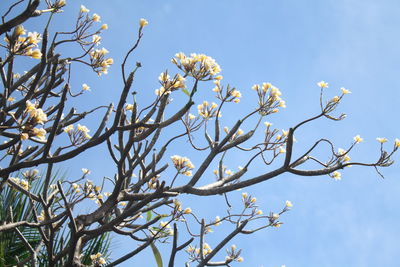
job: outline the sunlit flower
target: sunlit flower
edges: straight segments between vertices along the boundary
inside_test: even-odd
[[[267,127],[271,127],[272,125],[273,124],[267,121],[263,123],[265,124],[264,125]]]
[[[146,19],[142,18],[141,18],[139,22],[140,27],[142,28],[146,26],[147,24],[148,26],[148,21]]]
[[[64,128],[64,132],[68,133],[72,131],[73,131],[74,127],[73,124],[71,124],[69,125]]]
[[[104,30],[108,29],[108,24],[102,24],[101,29]]]
[[[357,135],[353,138],[356,143],[359,143],[363,141],[363,138],[360,137],[360,135]]]
[[[189,208],[187,208],[182,212],[185,214],[190,214],[192,212],[191,208],[187,207]]]
[[[291,201],[287,200],[286,199],[285,205],[288,209],[289,208],[293,207],[293,205]]]
[[[321,88],[328,88],[328,83],[325,82],[325,81],[321,81],[316,84]]]
[[[215,226],[219,226],[221,224],[221,220],[219,216],[216,216],[215,223],[214,224]]]
[[[380,137],[376,138],[377,141],[382,144],[387,142],[388,140],[385,138],[378,138]]]
[[[340,101],[340,100],[339,96],[334,96],[332,100],[332,101],[336,103]]]
[[[90,91],[90,86],[89,86],[85,83],[83,84],[82,85],[82,90],[86,91]]]
[[[80,12],[82,13],[86,13],[90,11],[91,10],[87,9],[84,5],[81,5],[80,8]]]
[[[400,139],[396,138],[395,141],[395,147],[398,148],[400,147]]]
[[[342,157],[343,161],[346,162],[350,161],[350,157],[347,153],[346,155],[346,151],[344,149],[340,148],[339,147],[338,152],[339,157]]]
[[[94,13],[96,14],[93,14],[92,19],[94,22],[99,22],[101,18],[98,14]]]
[[[335,180],[341,180],[341,173],[337,171],[334,171],[332,174],[332,178]]]
[[[16,25],[15,32],[14,30],[16,36],[22,35],[26,34],[24,27],[22,25],[18,25],[17,27]]]
[[[99,44],[100,44],[101,38],[102,37],[96,34],[92,36],[92,43]]]
[[[348,94],[352,92],[347,89],[343,87],[342,87],[340,88],[343,94]]]
[[[90,174],[90,170],[86,168],[83,168],[81,169],[84,175],[86,175]]]
[[[46,139],[46,135],[47,133],[45,129],[43,128],[33,128],[32,131],[32,135],[36,136],[38,138],[43,141],[47,140]]]
[[[27,140],[29,138],[29,134],[25,133],[22,133],[20,137],[21,140]]]

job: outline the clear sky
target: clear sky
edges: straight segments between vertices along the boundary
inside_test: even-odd
[[[139,18],[146,18],[149,22],[139,49],[133,55],[129,64],[140,61],[143,66],[138,73],[135,85],[140,97],[148,100],[154,96],[158,75],[166,69],[177,71],[169,61],[176,52],[192,53],[204,53],[214,58],[221,65],[224,82],[235,86],[244,94],[242,103],[225,112],[227,121],[236,120],[238,110],[249,108],[256,100],[251,88],[254,83],[271,82],[282,91],[287,108],[268,118],[278,129],[287,129],[294,124],[319,112],[317,81],[324,80],[330,84],[326,95],[332,97],[340,93],[342,85],[352,91],[344,100],[336,113],[343,112],[349,116],[342,122],[323,120],[307,126],[297,134],[295,153],[299,154],[321,137],[329,137],[339,148],[351,144],[353,136],[359,134],[365,139],[351,155],[352,160],[374,162],[379,154],[379,145],[375,137],[388,137],[388,150],[392,147],[394,138],[399,137],[400,90],[400,2],[396,0],[282,0],[278,1],[262,0],[240,1],[231,0],[175,1],[157,1],[89,0],[75,1],[69,0],[64,15],[56,18],[54,29],[64,28],[72,24],[81,3],[100,16],[103,23],[108,23],[109,30],[103,34],[102,42],[116,62],[108,75],[98,78],[93,74],[83,72],[74,82],[78,86],[86,81],[93,89],[84,99],[88,105],[98,103],[106,104],[113,100],[121,89],[120,68],[121,59],[135,39]],[[400,228],[400,216],[397,210],[400,199],[399,162],[392,166],[381,170],[386,179],[381,178],[370,168],[353,167],[342,171],[342,181],[335,181],[327,176],[313,177],[298,177],[286,174],[264,183],[244,190],[257,197],[258,203],[265,212],[278,210],[288,199],[294,203],[293,209],[282,217],[284,225],[277,229],[268,229],[251,236],[241,236],[233,241],[241,249],[245,261],[232,266],[296,267],[309,266],[388,266],[398,266]],[[67,170],[72,174],[84,167],[92,169],[92,180],[100,180],[103,175],[112,175],[114,170],[111,164],[104,164],[106,160],[92,152],[71,163],[77,170]],[[204,198],[199,205],[199,210],[211,218],[219,214],[213,208],[216,198]],[[148,251],[141,257],[120,266],[144,265],[156,266]],[[129,242],[118,239],[114,242],[115,256],[135,248]],[[254,166],[247,177],[269,171],[267,166]],[[211,85],[201,88],[208,100],[213,100]],[[182,145],[173,151],[183,154],[186,148]],[[201,156],[192,158],[197,167],[201,161]],[[233,192],[231,198],[240,198],[240,192]],[[167,262],[168,251],[161,250]],[[239,165],[237,158],[231,166]],[[395,154],[394,160],[399,160],[399,154]],[[60,169],[68,167],[61,164]]]

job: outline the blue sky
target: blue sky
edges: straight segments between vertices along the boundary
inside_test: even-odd
[[[177,52],[204,53],[216,59],[223,69],[224,82],[236,86],[244,96],[239,109],[235,106],[225,112],[226,123],[236,120],[238,110],[249,109],[256,99],[250,88],[255,83],[270,82],[279,87],[287,104],[287,108],[267,119],[279,129],[287,129],[294,124],[319,112],[317,81],[324,80],[328,82],[327,96],[332,97],[340,93],[339,88],[343,86],[352,91],[339,107],[338,112],[344,112],[349,116],[342,122],[322,120],[304,127],[298,134],[294,152],[299,154],[321,137],[329,137],[339,148],[349,145],[358,133],[365,139],[351,155],[353,160],[371,162],[377,159],[379,147],[375,137],[388,137],[388,150],[395,137],[400,137],[398,122],[400,91],[400,42],[399,32],[400,20],[400,2],[393,0],[335,0],[227,1],[141,1],[103,0],[78,2],[70,0],[64,14],[56,18],[54,29],[65,29],[75,16],[81,3],[102,16],[102,22],[109,24],[109,30],[104,33],[102,42],[116,62],[108,75],[100,78],[86,70],[73,81],[77,87],[86,81],[93,90],[81,100],[91,104],[113,102],[121,87],[119,64],[135,38],[139,19],[146,18],[150,24],[145,28],[143,41],[130,60],[131,67],[138,60],[144,65],[138,73],[135,88],[143,101],[150,101],[158,85],[157,76],[166,69],[176,72],[169,59]],[[383,170],[384,180],[369,168],[352,167],[342,171],[342,181],[334,181],[327,176],[315,177],[298,177],[287,174],[245,190],[255,196],[264,212],[277,211],[288,198],[294,203],[293,209],[282,217],[284,224],[280,229],[268,229],[251,236],[242,236],[232,241],[242,249],[245,262],[233,266],[253,266],[276,267],[286,263],[286,267],[319,266],[397,266],[400,249],[398,244],[400,216],[396,209],[400,200],[399,163]],[[92,180],[99,180],[105,175],[111,176],[114,170],[109,160],[95,155],[103,150],[99,148],[66,165],[60,164],[61,169],[76,165],[76,170],[67,170],[74,176],[83,167],[92,169]],[[213,219],[222,209],[213,206],[217,198],[204,198],[197,206],[198,211]],[[115,257],[135,246],[118,238],[113,246],[116,250]],[[134,263],[153,267],[149,250],[143,256],[120,266],[129,266]],[[198,102],[204,99],[213,100],[211,85],[203,87]],[[248,177],[268,171],[268,167],[254,165]],[[241,162],[236,153],[232,161],[232,169]],[[184,145],[175,148],[174,153],[185,153]],[[192,159],[197,167],[202,159],[200,155]],[[233,192],[231,198],[240,198],[240,192]],[[90,118],[87,125],[97,125]],[[41,24],[39,19],[31,27]],[[162,252],[166,260],[168,250]],[[397,153],[393,160],[400,159]],[[182,100],[178,95],[174,101]]]

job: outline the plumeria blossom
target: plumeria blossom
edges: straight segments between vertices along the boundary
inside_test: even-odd
[[[360,137],[360,135],[357,135],[353,138],[356,143],[359,143],[363,141],[363,138]]]
[[[142,17],[139,21],[139,24],[141,28],[142,28],[148,25],[149,24],[147,20],[143,18]]]
[[[188,56],[181,52],[178,52],[175,56],[171,61],[180,69],[186,73],[186,74],[191,76],[199,80],[208,80],[213,79],[214,75],[216,75],[221,72],[221,69],[214,59],[204,54],[199,54],[193,53]]]
[[[174,166],[177,170],[180,173],[187,176],[192,176],[192,172],[191,170],[195,168],[195,167],[190,160],[190,159],[176,155],[175,155],[171,157],[172,163],[173,161]]]
[[[316,84],[321,88],[328,88],[328,83],[324,81],[321,81]]]
[[[341,173],[337,171],[334,171],[331,175],[331,177],[335,180],[341,180]]]
[[[33,122],[33,124],[44,124],[47,120],[47,116],[41,108],[36,108],[36,104],[32,103],[28,100],[27,102],[26,100],[26,107],[25,112],[29,115]]]
[[[220,117],[222,116],[221,111],[218,112],[217,107],[219,106],[215,103],[213,102],[212,101],[211,106],[208,101],[203,101],[203,103],[198,105],[197,107],[198,111],[198,114],[205,119],[209,119],[217,116]]]
[[[265,82],[261,84],[263,85],[256,84],[252,86],[252,90],[256,91],[258,95],[258,97],[259,113],[264,116],[274,113],[276,113],[279,111],[279,107],[283,108],[287,107],[285,101],[281,99],[281,95],[282,95],[281,91],[270,83],[265,83]]]
[[[22,25],[16,26],[12,35],[10,36],[6,36],[4,40],[6,41],[8,48],[12,54],[26,56],[36,59],[40,59],[42,56],[40,49],[36,48],[41,40],[42,39],[40,34],[36,32],[28,32],[26,37],[26,31]]]
[[[380,137],[376,138],[377,141],[382,144],[387,142],[388,141],[387,138],[381,138]]]

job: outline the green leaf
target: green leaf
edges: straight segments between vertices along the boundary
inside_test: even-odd
[[[152,216],[152,213],[150,209],[148,212],[147,210],[147,217],[146,218],[147,222],[151,220]]]
[[[190,97],[190,94],[188,90],[183,88],[182,90],[181,88],[182,92],[183,92],[188,96]]]
[[[157,248],[154,244],[155,243],[151,243],[150,245],[152,249],[154,256],[155,259],[157,263],[157,267],[163,267],[163,264],[160,252],[159,251]]]

